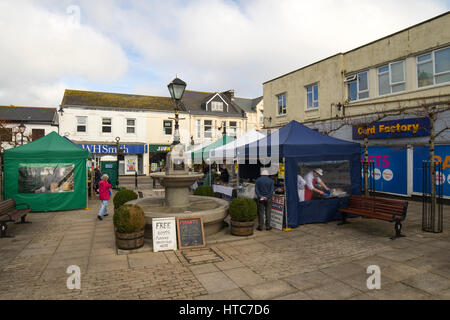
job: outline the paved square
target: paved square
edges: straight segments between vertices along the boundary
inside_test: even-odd
[[[349,225],[337,226],[337,222],[303,225],[288,232],[276,230],[257,232],[252,237],[243,239],[225,234],[223,239],[217,238],[203,249],[182,251],[194,264],[188,263],[180,251],[154,252],[147,250],[118,254],[115,247],[112,215],[99,222],[96,217],[100,204],[98,200],[89,200],[90,210],[42,213],[31,213],[28,219],[34,223],[25,225],[11,225],[8,231],[16,238],[0,238],[0,299],[231,299],[237,300],[258,299],[306,300],[315,299],[450,299],[450,223],[444,220],[444,232],[439,234],[421,232],[421,203],[410,201],[404,228],[405,238],[390,240],[394,232],[393,225],[387,222],[358,218],[352,219]],[[66,285],[69,275],[65,272],[70,264],[81,268],[81,290],[69,290]],[[366,268],[371,265],[378,265],[381,271],[381,289],[369,290],[366,285],[369,275]],[[444,206],[444,219],[449,216],[450,206]],[[220,254],[220,260],[210,249]],[[111,201],[108,210],[113,211]]]

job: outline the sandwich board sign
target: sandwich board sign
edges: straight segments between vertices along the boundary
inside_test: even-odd
[[[175,217],[171,217],[167,218],[153,218],[152,221],[153,250],[154,252],[170,250],[177,250],[176,229],[176,224]]]
[[[178,244],[179,249],[192,248],[198,248],[203,247],[207,244],[205,242],[203,222],[201,217],[184,217],[182,218],[177,218]]]

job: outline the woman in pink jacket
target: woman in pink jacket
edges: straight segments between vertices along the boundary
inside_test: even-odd
[[[102,204],[102,205],[97,217],[99,220],[103,220],[101,216],[108,216],[107,209],[108,200],[110,199],[110,191],[111,185],[106,181],[110,178],[107,174],[103,174],[99,183],[99,199],[101,200]]]

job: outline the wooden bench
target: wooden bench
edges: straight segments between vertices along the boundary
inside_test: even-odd
[[[16,223],[20,219],[20,224],[25,223],[32,223],[25,221],[26,216],[31,210],[28,204],[16,204],[13,198],[0,202],[0,230],[1,228],[0,238],[7,237],[13,237],[6,235],[7,225],[8,222],[12,222]],[[20,206],[24,206],[27,208],[21,209],[17,208]]]
[[[407,201],[401,201],[374,197],[360,196],[351,196],[350,199],[348,208],[342,208],[337,211],[342,212],[342,222],[338,225],[349,223],[347,220],[347,214],[352,214],[391,222],[395,222],[395,236],[390,239],[393,239],[404,236],[401,232],[402,226],[401,221],[405,220],[407,211],[408,203]]]

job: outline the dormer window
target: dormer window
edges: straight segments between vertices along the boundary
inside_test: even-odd
[[[213,101],[211,103],[211,111],[216,111],[223,112],[223,102],[219,102]]]

